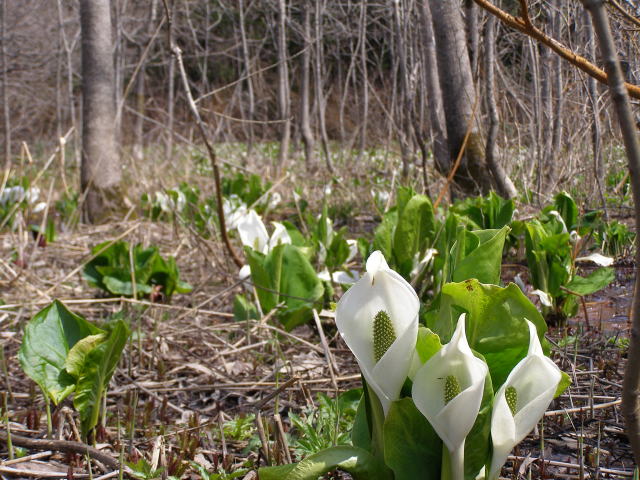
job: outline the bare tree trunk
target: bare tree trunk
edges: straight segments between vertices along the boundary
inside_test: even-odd
[[[136,80],[136,109],[138,113],[135,120],[134,133],[133,155],[135,159],[139,161],[143,159],[144,155],[144,132],[146,99],[145,98],[145,87],[146,77],[145,73],[146,69],[147,59],[145,55],[145,50],[153,39],[153,33],[157,12],[157,4],[156,0],[151,0],[150,11],[143,39],[139,42],[138,51],[138,56],[141,62]]]
[[[516,198],[517,192],[513,183],[507,175],[495,156],[496,141],[498,130],[498,122],[499,122],[495,97],[495,84],[494,80],[495,60],[495,51],[496,47],[495,38],[496,21],[495,17],[491,15],[488,19],[485,29],[485,53],[486,97],[488,116],[489,114],[489,126],[487,134],[486,149],[486,161],[491,171],[499,194],[507,198]]]
[[[278,62],[278,100],[281,122],[281,133],[279,157],[278,160],[279,164],[277,168],[283,168],[284,164],[288,157],[290,138],[290,100],[289,81],[286,38],[286,0],[278,0],[278,19],[277,40]]]
[[[593,158],[593,169],[596,189],[604,212],[605,218],[608,222],[608,213],[604,193],[603,184],[605,176],[604,162],[602,152],[602,139],[600,119],[600,112],[598,98],[598,88],[596,79],[589,76],[587,79],[587,87],[589,106],[591,117],[591,135]],[[588,49],[588,56],[591,61],[595,61],[596,53],[596,44],[594,36],[592,21],[587,10],[584,10],[584,23],[586,34],[586,45]]]
[[[429,0],[424,0],[421,2],[422,8],[420,9],[423,32],[424,53],[426,98],[428,103],[427,108],[429,112],[430,127],[435,168],[445,176],[450,168],[450,159],[449,148],[447,143],[445,122],[437,66],[436,47],[433,33],[432,20],[429,4]]]
[[[66,70],[67,92],[69,107],[69,117],[72,127],[77,130],[72,135],[73,141],[74,159],[77,165],[80,160],[81,155],[79,138],[77,114],[75,105],[73,87],[74,83],[73,78],[73,44],[75,44],[75,40],[70,43],[65,32],[62,11],[62,0],[57,1],[58,18],[60,33],[66,56]]]
[[[124,78],[124,61],[123,46],[122,19],[121,4],[120,0],[111,0],[113,8],[115,31],[115,37],[113,40],[113,55],[115,59],[114,64],[114,91],[115,105],[121,105],[123,92]],[[116,113],[115,128],[116,142],[120,143],[121,131],[121,115]]]
[[[583,4],[591,13],[609,83],[609,89],[621,129],[626,150],[634,202],[636,234],[636,250],[635,259],[636,265],[640,265],[640,144],[630,103],[612,36],[603,0],[582,0]],[[636,277],[631,315],[632,325],[630,342],[622,392],[623,410],[628,435],[637,465],[640,464],[640,283]]]
[[[553,87],[555,100],[552,142],[552,160],[548,165],[548,173],[551,179],[556,176],[556,160],[560,152],[563,127],[563,117],[564,97],[563,86],[562,61],[560,57],[555,55],[552,63],[553,73]],[[555,0],[552,10],[552,25],[553,33],[555,38],[562,38],[562,22],[561,7],[565,0]]]
[[[174,126],[175,102],[175,58],[173,55],[169,58],[168,71],[167,112],[166,134],[165,143],[165,160],[170,163],[173,157],[173,146],[174,134],[173,130]],[[173,30],[175,26],[172,21],[167,27],[169,30],[169,37],[173,36]],[[171,3],[171,18],[175,19],[175,1]]]
[[[249,121],[248,126],[247,157],[250,156],[255,139],[254,126],[253,122],[255,118],[255,98],[252,75],[251,60],[248,45],[246,31],[244,5],[244,0],[239,0],[239,14],[240,32],[242,48],[242,55],[244,66],[244,74],[246,78],[246,84],[248,99],[248,117]]]
[[[409,167],[413,162],[413,149],[411,145],[412,131],[412,103],[410,98],[407,62],[408,53],[405,38],[406,26],[404,23],[404,12],[400,2],[393,2],[394,8],[395,43],[394,58],[398,63],[399,83],[399,87],[397,107],[395,115],[399,128],[396,128],[398,141],[400,146],[402,163],[402,170],[401,175],[403,180],[408,179]]]
[[[453,166],[453,158],[458,156],[465,138],[468,137],[464,156],[453,178],[455,182],[465,193],[473,195],[489,191],[491,187],[491,178],[484,156],[484,144],[480,130],[474,118],[474,107],[477,103],[469,60],[466,37],[459,4],[453,1],[431,0],[430,3],[437,50],[438,70],[443,100],[449,148],[452,159],[451,166]]]
[[[471,0],[465,0],[466,22],[469,50],[469,55],[472,73],[476,75],[479,55],[479,43],[478,8],[476,4]]]
[[[552,54],[549,49],[543,46],[540,57],[541,68],[540,75],[540,104],[541,110],[538,120],[541,131],[541,141],[542,147],[539,151],[538,166],[536,176],[536,188],[539,195],[546,190],[547,182],[551,178],[545,174],[554,160],[552,151],[553,143],[553,110],[551,81]]]
[[[5,159],[4,161],[5,169],[9,169],[11,165],[11,128],[9,107],[7,82],[8,78],[7,68],[6,49],[6,0],[1,0],[0,5],[0,64],[2,71],[2,92],[4,131],[4,153]]]
[[[318,109],[318,117],[320,133],[320,138],[322,149],[325,159],[326,166],[329,172],[333,173],[334,171],[329,148],[325,114],[326,108],[326,102],[323,89],[323,73],[322,69],[323,55],[323,50],[322,46],[323,38],[323,31],[322,22],[324,7],[323,0],[316,0],[315,7],[314,29],[316,46],[315,51],[315,86]]]
[[[303,51],[301,59],[302,78],[301,82],[300,123],[301,134],[305,150],[305,158],[307,169],[311,169],[313,165],[314,147],[314,139],[310,124],[310,114],[309,110],[310,100],[310,68],[311,70],[310,60],[312,43],[311,22],[311,9],[310,0],[306,0],[303,7],[304,11],[304,32]]]
[[[362,112],[360,142],[360,146],[358,156],[358,161],[366,148],[367,140],[368,116],[369,100],[368,74],[366,41],[367,23],[367,10],[366,6],[367,2],[361,2],[361,6],[359,24],[359,30],[358,34],[360,66],[362,78]]]
[[[117,209],[121,201],[119,189],[121,178],[120,162],[116,142],[115,119],[114,76],[111,35],[111,16],[109,0],[80,0],[80,17],[82,37],[82,83],[83,127],[82,136],[83,144],[81,174],[81,189],[85,196],[84,212],[86,220],[94,223],[103,220]]]

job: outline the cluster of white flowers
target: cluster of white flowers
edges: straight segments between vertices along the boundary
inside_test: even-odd
[[[40,195],[40,189],[36,187],[29,188],[25,190],[22,186],[15,186],[11,187],[8,187],[0,191],[0,206],[5,207],[9,205],[26,201],[29,206],[30,206],[33,213],[37,213],[44,210],[46,207],[46,202],[39,202],[37,201]]]
[[[341,297],[336,310],[336,321],[339,331],[356,358],[367,384],[376,394],[386,415],[392,402],[399,399],[401,389],[407,377],[413,377],[412,398],[417,408],[427,419],[449,451],[451,462],[451,479],[464,480],[464,441],[474,425],[481,405],[488,366],[471,352],[465,333],[465,314],[460,316],[451,340],[421,366],[415,350],[418,330],[419,300],[411,285],[389,268],[381,252],[374,252],[367,261],[365,275]],[[496,479],[509,453],[535,426],[552,400],[561,379],[561,372],[554,362],[544,355],[533,323],[527,321],[530,341],[527,355],[513,369],[494,397],[491,424],[493,455],[487,479]]]

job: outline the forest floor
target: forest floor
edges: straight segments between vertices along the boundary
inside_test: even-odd
[[[321,311],[315,323],[286,332],[265,318],[240,323],[233,320],[233,297],[245,287],[237,281],[237,269],[225,256],[220,244],[166,223],[136,220],[99,226],[81,226],[71,233],[60,232],[56,241],[43,248],[32,241],[22,242],[15,233],[0,234],[0,289],[5,305],[0,306],[0,325],[5,359],[0,384],[15,448],[21,445],[19,437],[44,438],[46,430],[46,407],[37,386],[22,372],[17,357],[25,322],[55,298],[62,300],[71,310],[98,324],[121,309],[129,319],[133,335],[109,387],[105,422],[97,433],[97,447],[116,458],[121,456],[142,480],[171,476],[207,479],[256,478],[251,467],[294,460],[306,451],[299,441],[301,427],[318,434],[317,443],[330,442],[338,435],[335,425],[347,424],[353,416],[352,404],[337,414],[335,405],[320,393],[332,398],[361,386],[357,364],[337,332],[331,311]],[[510,478],[632,478],[634,464],[620,411],[621,384],[625,367],[634,267],[628,259],[616,263],[617,281],[603,292],[587,298],[580,315],[563,328],[550,328],[554,360],[572,377],[572,386],[551,405],[541,425],[517,448],[502,474]],[[191,295],[175,295],[170,304],[102,296],[82,279],[82,268],[90,259],[91,247],[101,241],[119,239],[158,245],[163,254],[176,256],[182,277],[194,287]],[[18,450],[24,456],[8,462],[8,450],[1,451],[0,476],[23,478],[88,478],[87,464],[80,455],[65,453],[67,440],[78,440],[76,415],[68,399],[53,410],[53,442],[44,447]],[[93,479],[115,478],[119,472],[94,464]],[[509,281],[525,267],[505,263],[502,280]],[[15,261],[16,245],[20,245],[20,262]],[[298,428],[292,428],[292,417],[298,422]],[[343,398],[359,398],[356,392]]]

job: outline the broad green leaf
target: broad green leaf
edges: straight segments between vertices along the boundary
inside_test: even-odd
[[[251,279],[256,288],[256,292],[263,312],[267,313],[277,306],[279,296],[275,285],[266,266],[266,257],[262,253],[255,251],[249,247],[245,247],[245,253],[251,272]]]
[[[420,326],[418,332],[418,336],[416,344],[416,350],[419,356],[420,362],[423,364],[443,347],[442,346],[439,336],[427,328]]]
[[[280,301],[285,301],[285,311],[279,315],[280,320],[286,329],[290,330],[297,326],[307,322],[312,316],[311,308],[323,297],[324,288],[314,269],[306,258],[298,248],[292,245],[282,245],[275,248],[272,253],[280,249],[281,253],[279,288],[281,295]]]
[[[573,198],[566,192],[559,192],[554,198],[554,207],[560,214],[566,225],[567,229],[572,230],[577,226],[578,216],[579,210]]]
[[[89,323],[83,318],[71,312],[60,302],[56,300],[35,315],[26,326],[21,347],[18,355],[21,366],[27,375],[38,384],[43,391],[55,404],[59,403],[75,389],[75,380],[65,369],[65,363],[69,352],[79,341],[88,336],[101,334],[103,331]]]
[[[255,305],[251,302],[243,295],[236,295],[234,299],[233,311],[234,315],[234,320],[239,321],[245,321],[251,319],[258,319],[259,317],[258,311]]]
[[[307,240],[294,224],[288,221],[283,221],[282,223],[287,231],[291,240],[293,245],[300,247],[303,247],[307,245]]]
[[[337,446],[319,452],[306,458],[297,464],[274,467],[264,467],[259,470],[259,479],[264,480],[316,480],[321,476],[333,470],[339,469],[349,473],[356,480],[393,480],[393,475],[384,463],[363,449],[350,446]]]
[[[141,245],[131,246],[126,242],[120,241],[109,246],[108,242],[100,244],[93,248],[92,253],[96,256],[84,267],[83,274],[89,285],[100,288],[114,295],[133,296],[132,282],[135,278],[136,288],[136,293],[140,295],[149,295],[153,290],[154,286],[160,286],[162,294],[169,300],[174,292],[185,293],[192,290],[189,285],[179,280],[179,273],[174,257],[162,258],[157,247],[151,247],[144,249]],[[130,270],[133,264],[133,272]]]
[[[401,208],[399,207],[399,211],[397,224],[393,237],[393,253],[398,271],[406,278],[410,273],[413,267],[413,261],[416,254],[425,250],[427,242],[433,239],[435,231],[435,219],[432,205],[428,197],[421,195],[415,195]]]
[[[416,408],[411,398],[405,398],[391,403],[384,425],[384,448],[385,463],[394,473],[394,480],[439,480],[441,475],[440,468],[442,453],[442,442],[427,420]]]
[[[538,335],[544,350],[548,352],[548,343],[544,337],[547,328],[544,320],[536,308],[515,284],[511,283],[506,287],[482,284],[474,279],[459,283],[450,283],[443,286],[439,311],[427,314],[427,326],[437,333],[445,343],[450,340],[460,313],[467,312],[467,338],[472,349],[484,356],[489,368],[494,389],[499,388],[518,361],[525,357],[528,350],[529,340],[529,332],[525,319],[531,321],[537,328]]]
[[[506,226],[497,231],[484,231],[474,232],[478,237],[480,244],[463,258],[457,260],[452,272],[452,281],[457,282],[472,278],[477,278],[480,282],[490,284],[498,284],[500,281],[500,274],[504,244],[507,235],[510,227]]]
[[[277,246],[266,256],[249,248],[245,247],[245,253],[251,269],[251,275],[263,312],[267,313],[281,303],[285,304],[283,310],[278,317],[286,329],[290,330],[299,325],[307,322],[312,316],[311,310],[315,304],[323,298],[324,286],[306,257],[299,248],[289,244]]]
[[[565,372],[561,371],[562,376],[559,384],[554,395],[554,398],[556,398],[564,392],[572,383],[571,377]]]
[[[567,289],[582,295],[588,295],[603,289],[615,280],[615,269],[608,267],[604,267],[596,270],[586,277],[575,275],[571,281],[566,286]]]
[[[96,426],[98,421],[102,398],[107,388],[112,375],[116,368],[129,336],[129,329],[124,321],[118,320],[109,331],[107,338],[86,354],[77,383],[74,398],[74,406],[80,414],[82,435],[86,438],[91,430]]]
[[[353,446],[369,451],[371,450],[371,434],[367,419],[367,408],[365,404],[366,401],[364,393],[363,393],[357,409],[351,434],[351,439]]]
[[[71,375],[77,378],[82,374],[83,367],[87,354],[99,344],[105,341],[106,337],[106,332],[94,335],[90,335],[80,340],[69,350],[65,363],[65,370]]]
[[[393,241],[396,224],[398,220],[398,213],[396,209],[392,209],[385,213],[381,222],[376,228],[374,232],[373,246],[372,251],[380,250],[386,259],[389,261],[393,258]]]
[[[109,292],[115,295],[133,296],[132,282],[129,280],[124,281],[114,277],[106,275],[102,277],[102,281]],[[141,284],[136,282],[136,294],[149,294],[152,290],[152,286]]]

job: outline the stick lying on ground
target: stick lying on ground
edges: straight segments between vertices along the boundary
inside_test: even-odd
[[[53,450],[66,453],[88,454],[92,458],[98,461],[107,467],[113,469],[119,469],[120,465],[118,460],[103,452],[95,448],[80,442],[61,440],[35,439],[21,436],[11,433],[11,441],[13,445],[27,448],[31,448],[39,450]],[[0,434],[0,442],[7,443],[7,432],[3,430]]]

